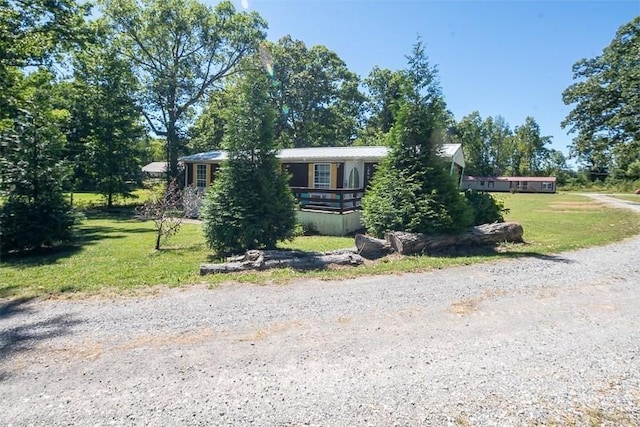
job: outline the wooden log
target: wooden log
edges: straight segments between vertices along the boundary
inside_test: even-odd
[[[346,251],[341,253],[323,254],[319,253],[308,253],[297,251],[250,251],[245,256],[233,258],[233,261],[216,264],[201,264],[200,269],[200,275],[220,273],[228,273],[255,270],[264,270],[268,269],[290,267],[295,269],[304,270],[325,268],[330,265],[357,265],[361,264],[365,261],[361,256],[350,251]],[[260,256],[256,256],[256,252],[260,252]]]
[[[360,234],[355,234],[355,243],[358,254],[369,259],[374,259],[382,257],[392,252],[392,248],[388,241],[382,239],[378,239],[371,236]]]
[[[393,249],[401,254],[412,254],[426,252],[433,252],[447,248],[492,245],[502,242],[514,242],[518,243],[523,242],[523,230],[520,224],[513,222],[506,222],[502,223],[486,224],[471,228],[465,232],[458,235],[442,235],[432,236],[419,233],[397,232],[390,232],[385,235],[385,238]]]

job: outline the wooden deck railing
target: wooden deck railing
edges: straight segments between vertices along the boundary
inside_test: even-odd
[[[301,209],[342,213],[361,209],[361,200],[364,193],[364,189],[322,189],[302,187],[291,187],[294,196],[298,202]]]

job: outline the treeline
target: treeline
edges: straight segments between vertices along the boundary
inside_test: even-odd
[[[101,0],[93,15],[90,4],[73,0],[7,0],[0,4],[0,185],[2,199],[18,205],[57,201],[62,190],[95,190],[103,194],[110,205],[115,197],[128,195],[140,177],[140,166],[152,160],[165,160],[169,166],[169,177],[179,177],[178,157],[195,152],[222,148],[232,111],[242,91],[234,90],[247,74],[259,70],[269,76],[268,99],[275,109],[274,134],[278,147],[388,144],[402,100],[412,83],[404,71],[374,68],[364,79],[349,70],[342,58],[324,46],[309,46],[289,36],[275,42],[266,41],[267,22],[255,12],[238,12],[228,0],[211,7],[196,0]],[[632,179],[640,178],[640,106],[638,68],[640,17],[622,27],[600,57],[578,61],[574,67],[575,83],[563,93],[565,102],[575,106],[563,125],[577,134],[570,153],[593,176],[611,176]],[[461,142],[464,147],[468,173],[480,175],[560,175],[567,169],[563,153],[547,148],[551,139],[543,134],[532,116],[512,129],[501,117],[482,118],[476,111],[457,122],[451,113],[443,114],[441,126],[447,130],[438,142]]]

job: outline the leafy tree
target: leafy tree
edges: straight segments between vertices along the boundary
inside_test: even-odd
[[[91,6],[87,3],[78,4],[75,0],[58,0],[54,1],[40,0],[1,0],[0,5],[0,67],[15,67],[40,66],[45,65],[50,58],[61,52],[68,51],[89,37],[90,33],[84,24],[84,18],[88,13]]]
[[[387,231],[405,231],[435,234],[460,231],[470,225],[473,219],[470,209],[437,153],[445,136],[445,123],[447,114],[438,81],[437,70],[429,64],[422,44],[419,39],[408,59],[408,68],[403,72],[411,86],[397,113],[389,136],[390,154],[380,163],[369,190],[362,199],[364,222],[369,232],[376,236],[381,236]]]
[[[486,137],[486,133],[483,120],[478,112],[475,111],[470,114],[462,118],[462,120],[455,125],[455,140],[462,144],[465,158],[465,170],[469,175],[484,176],[489,176],[493,174],[493,170],[491,158],[491,147]]]
[[[461,143],[465,154],[465,172],[470,175],[483,176],[497,176],[510,173],[513,169],[511,166],[514,155],[520,156],[515,148],[512,132],[502,116],[490,117],[483,120],[478,112],[474,111],[454,125],[452,131],[452,142]]]
[[[541,174],[545,176],[556,176],[558,184],[564,184],[569,177],[570,171],[566,161],[566,158],[562,152],[554,149],[550,149],[542,164]]]
[[[229,108],[233,101],[231,98],[231,93],[227,88],[223,88],[211,94],[207,104],[189,131],[189,138],[188,147],[191,152],[203,152],[221,149],[226,124],[225,121],[225,110]]]
[[[140,3],[135,0],[104,0],[104,12],[117,32],[121,33],[121,50],[127,59],[132,63],[144,89],[141,98],[145,117],[154,134],[166,137],[166,147],[169,177],[178,177],[178,157],[183,151],[185,127],[192,118],[193,108],[215,89],[215,85],[235,70],[240,60],[255,50],[260,40],[264,38],[265,21],[256,13],[237,13],[230,1],[219,2],[213,9],[194,0],[146,0]]]
[[[12,127],[4,129],[2,133],[2,155],[0,159],[0,185],[1,195],[5,200],[0,211],[1,252],[24,251],[68,241],[73,237],[73,229],[76,219],[62,193],[61,185],[68,171],[66,165],[60,161],[65,139],[63,129],[68,121],[69,116],[68,111],[56,107],[62,102],[52,96],[56,93],[52,88],[53,76],[48,72],[40,69],[21,81],[18,91],[22,96],[17,101],[17,112],[11,123]]]
[[[514,165],[513,175],[518,176],[536,176],[541,174],[542,170],[542,166],[548,154],[548,150],[545,146],[551,142],[551,136],[541,136],[539,126],[533,117],[527,117],[524,125],[515,128],[514,139],[514,152],[513,167]]]
[[[80,45],[89,37],[90,33],[84,24],[84,17],[88,12],[90,7],[87,3],[80,5],[73,0],[58,0],[54,1],[38,0],[0,0],[0,130],[14,128],[13,118],[18,114],[20,94],[18,90],[22,83],[22,68],[49,65],[52,59],[57,58],[60,54]]]
[[[288,185],[288,178],[282,170],[276,156],[279,148],[274,140],[274,125],[276,114],[267,93],[269,81],[265,74],[254,70],[246,73],[234,90],[235,101],[227,112],[226,122],[227,126],[223,141],[229,157],[222,165],[204,200],[201,212],[204,233],[209,247],[222,254],[263,247],[274,248],[277,242],[292,237],[295,222],[294,199]]]
[[[571,154],[594,171],[604,171],[615,168],[625,171],[632,162],[640,159],[640,73],[640,15],[618,30],[612,42],[604,48],[601,55],[591,59],[581,59],[573,65],[574,83],[563,92],[563,99],[566,105],[573,105],[573,108],[561,125],[576,135],[571,145]]]
[[[107,202],[107,206],[111,207],[115,196],[131,196],[132,185],[139,177],[141,152],[139,142],[145,133],[141,121],[141,112],[134,99],[137,84],[128,62],[119,57],[107,40],[100,45],[94,43],[76,54],[74,88],[75,93],[73,114],[74,124],[70,137],[80,148],[80,155],[76,157],[77,163],[85,167],[85,172],[94,184],[94,188],[104,196]]]
[[[360,138],[375,144],[378,143],[382,136],[388,133],[395,122],[395,118],[405,93],[405,87],[407,83],[404,75],[401,71],[392,71],[388,69],[381,69],[376,66],[364,81],[364,85],[367,90],[367,96],[365,104],[365,108],[367,115],[365,127]]]
[[[294,40],[289,36],[285,36],[275,44],[264,45],[263,55],[268,71],[272,66],[274,81],[271,90],[274,94],[274,100],[279,113],[276,128],[276,139],[281,141],[284,146],[297,147],[350,145],[355,137],[359,126],[364,98],[358,89],[359,79],[334,52],[323,46],[306,47],[302,41]]]

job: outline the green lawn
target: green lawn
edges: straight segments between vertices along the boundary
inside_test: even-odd
[[[74,193],[66,193],[65,196],[68,201],[72,203],[75,208],[80,209],[84,209],[102,207],[106,205],[106,198],[99,194],[90,192],[76,192]],[[133,197],[129,198],[116,197],[114,200],[114,206],[125,207],[140,204],[147,200],[151,194],[150,190],[144,189],[137,189],[132,192]]]
[[[507,220],[520,222],[524,228],[526,245],[504,245],[498,253],[455,257],[449,256],[434,257],[420,256],[399,257],[393,256],[355,268],[340,268],[309,272],[298,272],[288,269],[231,275],[198,276],[199,263],[212,261],[211,252],[206,247],[198,224],[185,224],[179,234],[164,244],[164,250],[153,251],[155,237],[152,223],[112,214],[89,213],[79,230],[78,243],[53,253],[33,255],[26,257],[5,257],[0,267],[0,297],[40,295],[114,293],[147,291],[153,285],[177,286],[198,283],[217,284],[228,281],[262,283],[281,283],[302,277],[326,279],[333,278],[347,278],[365,275],[427,270],[480,262],[495,258],[555,253],[570,249],[607,243],[640,233],[640,216],[625,210],[606,208],[588,198],[571,194],[507,194],[499,196],[511,210]],[[298,238],[281,246],[288,248],[310,251],[321,251],[354,246],[352,238],[309,236]]]

